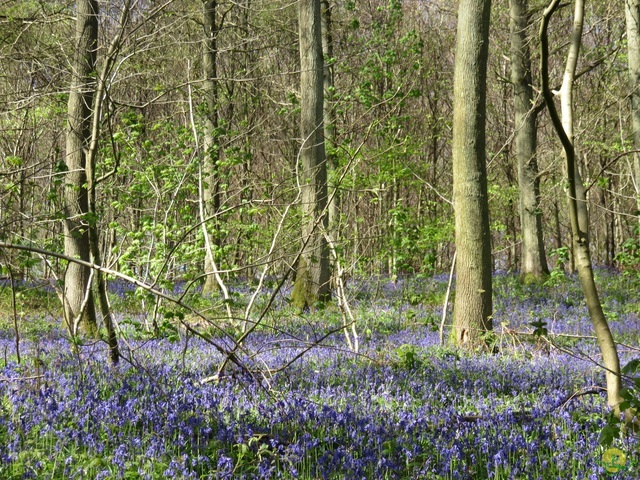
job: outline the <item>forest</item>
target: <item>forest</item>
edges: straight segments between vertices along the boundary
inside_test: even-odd
[[[640,465],[640,0],[197,0],[0,0],[0,479],[523,479],[640,478]]]

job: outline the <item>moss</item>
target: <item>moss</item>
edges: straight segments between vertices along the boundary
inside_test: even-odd
[[[313,305],[317,299],[313,298],[310,274],[306,265],[306,261],[302,258],[300,258],[298,264],[298,269],[296,273],[296,278],[291,296],[291,305],[297,310],[302,311]]]
[[[548,276],[543,273],[526,272],[520,275],[520,281],[523,285],[527,286],[534,285],[542,285],[546,280]]]
[[[301,312],[309,308],[323,308],[325,304],[330,300],[330,293],[323,295],[319,294],[316,287],[317,283],[313,281],[305,259],[299,258],[298,267],[296,274],[296,278],[290,300],[293,307]]]

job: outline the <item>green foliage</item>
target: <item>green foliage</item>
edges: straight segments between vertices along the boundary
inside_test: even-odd
[[[424,354],[414,345],[410,344],[403,344],[394,351],[396,359],[394,364],[397,368],[413,370],[424,366],[425,360]]]
[[[275,462],[278,458],[277,451],[269,445],[269,438],[268,434],[256,433],[241,442],[234,444],[232,448],[233,456],[235,460],[235,469],[242,472],[245,472],[250,475],[258,475],[258,467],[263,460],[269,460],[273,459]]]
[[[513,242],[517,239],[512,238],[514,233],[510,227],[513,217],[518,212],[513,206],[518,204],[518,189],[517,184],[511,184],[507,186],[494,183],[488,186],[488,192],[490,200],[490,211],[496,213],[493,217],[493,221],[490,227],[491,231],[503,238],[505,242]]]
[[[540,283],[544,283],[548,279],[546,275],[539,275],[532,272],[527,272],[520,276],[520,280],[523,285],[527,286],[534,285]]]
[[[60,302],[55,292],[37,285],[33,286],[20,285],[15,287],[15,296],[19,330],[24,337],[36,339],[40,336],[46,336],[52,331],[59,327],[58,321],[53,320],[52,315],[61,316],[61,307]],[[0,330],[13,331],[14,325],[12,298],[11,288],[4,286],[0,291]]]
[[[631,237],[625,240],[621,247],[621,251],[616,255],[615,260],[626,275],[631,275],[640,276],[640,227],[636,226],[634,230],[634,236]]]
[[[369,311],[359,312],[360,325],[362,326],[363,331],[367,336],[371,336],[375,334],[388,334],[399,331],[403,328],[402,315],[398,312],[388,311],[376,312],[372,313],[369,309]]]
[[[461,351],[458,349],[449,345],[439,345],[430,349],[429,352],[430,357],[442,360],[451,361],[455,364],[455,362],[461,359]]]
[[[423,305],[433,307],[441,307],[445,298],[446,290],[446,285],[441,283],[425,279],[424,281],[419,280],[414,283],[407,281],[406,286],[402,292],[402,301],[407,303],[412,306]]]
[[[544,337],[548,335],[547,322],[543,320],[537,320],[529,323],[534,328],[533,335],[537,337]]]
[[[565,276],[564,266],[569,260],[569,256],[570,252],[569,248],[565,246],[550,251],[550,257],[556,257],[556,263],[549,276],[544,283],[545,286],[550,287],[555,287],[562,283],[566,280],[566,274]]]
[[[375,242],[370,265],[388,265],[392,275],[435,272],[439,248],[454,237],[451,217],[443,218],[430,214],[440,207],[429,195],[417,202],[408,199],[408,192],[422,188],[427,169],[432,168],[424,160],[423,131],[415,131],[415,119],[408,113],[417,109],[423,112],[424,84],[419,81],[425,70],[423,63],[425,42],[420,31],[406,19],[401,2],[393,0],[374,6],[355,3],[347,5],[345,14],[355,17],[351,27],[358,30],[349,34],[346,42],[356,44],[364,42],[361,64],[350,57],[338,58],[336,68],[354,81],[354,87],[338,99],[335,109],[337,114],[361,115],[368,124],[375,125],[370,140],[360,146],[359,135],[349,127],[345,132],[339,132],[340,147],[335,151],[339,165],[344,165],[355,157],[363,168],[350,171],[343,181],[343,188],[371,193],[366,198],[371,203],[367,229],[373,223],[378,225],[382,234]]]
[[[183,312],[166,311],[161,312],[160,323],[151,318],[142,318],[138,316],[126,316],[120,323],[120,327],[126,336],[136,340],[142,340],[162,338],[166,339],[171,342],[176,342],[180,340],[180,332],[178,327],[179,323],[184,317]]]
[[[498,353],[499,349],[500,339],[498,335],[494,330],[488,330],[481,333],[481,339],[483,344],[483,348],[487,351],[493,353]]]
[[[185,270],[184,266],[200,262],[202,257],[201,244],[193,242],[199,237],[191,232],[191,225],[197,224],[197,210],[190,201],[197,196],[197,179],[198,165],[193,156],[193,134],[189,128],[177,128],[172,122],[162,122],[148,125],[142,115],[135,111],[129,111],[122,116],[121,122],[102,148],[101,174],[105,174],[117,166],[119,175],[130,180],[130,188],[106,192],[112,217],[106,228],[113,230],[120,241],[113,247],[113,254],[118,255],[120,269],[123,273],[144,278],[154,278],[162,273],[162,277],[171,278],[177,273],[171,269]],[[160,207],[152,210],[145,209],[141,212],[138,207],[148,202]],[[173,262],[167,263],[167,258],[171,254]]]
[[[637,425],[633,423],[634,419],[628,416],[634,416],[637,422],[637,413],[640,412],[640,359],[636,358],[628,362],[621,370],[622,375],[627,381],[627,386],[623,388],[620,393],[623,399],[622,403],[618,407],[622,413],[619,417],[612,411],[607,418],[607,422],[603,427],[600,436],[600,444],[605,447],[610,447],[613,443],[615,439],[621,438],[627,434],[636,434],[640,429]]]

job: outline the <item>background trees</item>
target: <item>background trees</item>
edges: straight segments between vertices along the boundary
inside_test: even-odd
[[[472,355],[415,345],[433,327],[443,282],[433,276],[448,272],[458,255],[453,340],[462,346],[492,345],[492,279],[504,295],[495,304],[510,312],[495,320],[502,328],[500,340],[512,338],[512,328],[535,329],[530,351],[537,356],[547,319],[569,336],[590,334],[576,309],[567,308],[575,293],[562,280],[565,270],[578,269],[608,370],[610,404],[619,405],[621,387],[614,341],[637,342],[635,317],[609,332],[607,319],[630,315],[634,305],[615,304],[633,282],[623,275],[608,275],[610,305],[599,305],[591,262],[634,275],[640,270],[633,30],[637,5],[629,0],[627,25],[622,22],[622,2],[587,2],[583,26],[572,36],[573,9],[559,5],[546,37],[555,55],[540,52],[540,40],[528,32],[547,4],[541,0],[495,2],[489,19],[489,0],[234,1],[165,0],[0,1],[0,286],[22,282],[57,289],[67,313],[76,352],[91,353],[104,329],[114,363],[120,357],[117,340],[137,339],[122,348],[124,358],[140,368],[112,369],[116,383],[104,383],[101,395],[78,395],[78,406],[90,398],[111,402],[143,368],[164,406],[175,388],[183,393],[215,391],[228,400],[230,391],[256,372],[266,375],[243,391],[255,400],[298,382],[274,374],[344,329],[350,350],[372,355],[382,365],[378,394],[367,397],[355,417],[384,419],[393,414],[400,432],[406,430],[406,416],[423,410],[415,377],[435,370],[449,372],[442,386],[475,385],[495,364],[474,368]],[[292,402],[268,400],[275,410],[242,401],[231,414],[251,422],[243,431],[230,424],[226,400],[203,410],[199,398],[173,416],[178,439],[187,435],[192,442],[169,442],[177,448],[144,465],[149,472],[172,471],[175,457],[204,475],[227,468],[239,473],[249,456],[260,468],[312,469],[309,458],[335,460],[335,434],[327,444],[298,439],[299,424],[255,423],[255,411],[276,411],[275,419],[309,405],[313,420],[325,406],[299,400],[307,393],[296,386]],[[13,348],[19,364],[20,334],[31,329],[12,294],[14,345],[5,342],[7,436],[20,403],[34,409],[36,425],[5,452],[33,470],[58,442],[42,441],[39,424],[53,431],[71,432],[75,421],[51,429],[50,418],[64,419],[54,388],[40,389],[43,357],[50,380],[64,358],[84,368],[58,383],[78,386],[110,378],[99,365],[102,355],[40,354],[38,339],[28,344],[36,362],[35,376],[28,365],[11,366]],[[522,465],[512,449],[481,450],[487,461],[446,442],[445,451],[425,435],[422,417],[405,445],[378,438],[360,451],[345,450],[355,466],[378,452],[391,461],[373,462],[370,472],[416,471],[441,463],[443,475],[453,470],[488,476],[492,464],[496,472],[515,472]],[[514,427],[536,423],[542,443],[549,428],[562,424],[566,403],[557,409],[558,390],[580,387],[598,368],[520,394],[495,381],[497,405],[468,405],[488,418],[514,417]],[[138,472],[139,444],[128,457],[108,449],[125,443],[116,427],[95,436],[108,442],[104,449],[84,441],[72,453],[76,469],[107,466],[101,459],[120,458],[120,471]],[[562,88],[573,122],[560,126],[549,94],[560,89],[566,61],[559,54],[569,38],[582,46],[569,70],[573,97]],[[340,374],[363,367],[331,350],[295,365],[302,374]],[[564,427],[578,445],[583,434],[600,427],[590,409],[577,409],[579,421]],[[336,305],[309,316],[303,310],[329,297],[329,249],[336,279]],[[346,395],[320,399],[341,411],[362,375],[347,375]],[[406,397],[387,402],[389,369],[406,376],[407,384],[393,387]],[[528,273],[540,278],[539,291],[520,285],[503,271]],[[148,434],[135,418],[126,432],[166,446],[166,435]],[[533,422],[530,412],[512,411],[538,396],[545,422]],[[47,328],[62,310],[59,305],[33,306]],[[456,387],[443,418],[472,423],[479,418],[457,415]],[[511,377],[513,386],[532,373],[527,355],[514,359],[529,370]],[[568,172],[563,171],[556,131],[564,132]],[[168,340],[183,340],[169,358],[153,350],[163,350]],[[188,385],[155,376],[172,368]],[[518,465],[503,469],[494,460],[500,456]],[[569,467],[552,462],[531,472]],[[118,302],[120,316],[111,316],[109,300]],[[590,213],[588,229],[576,210]],[[544,265],[545,253],[553,267],[548,277]],[[94,315],[93,297],[100,302],[100,315]],[[548,73],[535,68],[543,56]],[[378,344],[376,334],[394,330]],[[60,473],[58,457],[47,463]],[[550,459],[559,452],[545,443]],[[96,450],[99,462],[84,453]]]
[[[266,262],[269,275],[280,278],[294,267],[310,202],[298,202],[297,168],[304,179],[302,139],[320,130],[311,127],[300,136],[300,120],[307,107],[307,88],[301,89],[300,78],[310,71],[301,65],[296,5],[278,1],[132,3],[126,27],[120,22],[124,2],[100,0],[90,4],[100,12],[90,17],[98,48],[77,48],[73,41],[74,11],[67,2],[30,2],[13,0],[0,5],[0,54],[6,75],[0,76],[0,171],[4,187],[0,195],[0,233],[2,240],[64,251],[64,229],[95,227],[98,250],[93,256],[108,266],[165,288],[199,278],[212,267],[204,265],[206,243],[199,212],[199,167],[203,151],[208,159],[201,184],[212,193],[205,209],[213,256],[222,281],[251,283]],[[370,2],[322,2],[327,24],[323,63],[332,81],[324,85],[324,133],[308,145],[325,143],[329,169],[326,182],[336,199],[329,229],[347,276],[429,274],[448,271],[454,250],[453,185],[463,178],[453,166],[453,105],[453,74],[457,9],[448,1],[377,0]],[[569,269],[572,247],[554,136],[540,97],[537,39],[526,30],[541,17],[540,2],[511,1],[511,10],[496,4],[491,22],[487,77],[486,196],[491,216],[488,234],[493,270],[544,273],[544,252],[560,274],[559,259]],[[619,80],[633,70],[632,17],[635,3],[626,2],[630,23],[621,22],[621,6],[587,4],[582,52],[576,64],[574,133],[591,220],[591,251],[594,262],[631,269],[638,265],[636,165],[628,96],[637,88]],[[75,118],[68,140],[78,142],[95,112],[88,96],[103,81],[102,112],[96,119],[94,205],[78,209],[85,182],[70,175],[82,174],[82,153],[89,144],[66,145],[65,124]],[[76,267],[22,252],[4,251],[3,267],[26,279],[63,278]],[[567,33],[568,8],[560,9],[549,42],[559,45]],[[550,58],[551,78],[559,78],[561,60]],[[139,300],[153,312],[158,302],[140,294]],[[117,52],[109,57],[109,47],[120,32]],[[86,55],[72,69],[74,49]],[[67,117],[68,104],[84,110]],[[113,62],[105,78],[99,77],[107,61]],[[272,251],[272,238],[280,227],[279,239]],[[203,55],[204,23],[209,27]]]
[[[202,187],[203,217],[203,237],[205,241],[205,257],[204,268],[206,277],[203,289],[204,293],[211,293],[217,286],[216,277],[217,273],[214,248],[219,248],[220,244],[219,226],[217,220],[214,224],[213,232],[208,231],[205,220],[208,214],[217,215],[220,208],[220,181],[218,172],[220,155],[219,89],[218,68],[217,64],[218,48],[217,44],[219,27],[216,12],[218,1],[203,1],[203,30],[202,51],[204,130],[203,147],[203,162],[200,174],[200,183],[204,183]]]

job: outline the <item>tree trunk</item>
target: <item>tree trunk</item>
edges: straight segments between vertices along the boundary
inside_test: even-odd
[[[482,345],[484,332],[492,329],[492,314],[491,241],[488,206],[485,140],[486,110],[486,75],[488,52],[488,38],[491,1],[487,0],[461,0],[459,5],[454,82],[453,165],[453,189],[455,212],[455,238],[457,254],[456,295],[454,305],[454,326],[452,334],[456,344],[473,348]]]
[[[78,0],[76,4],[76,43],[71,72],[72,77],[68,103],[65,164],[67,169],[65,177],[64,200],[64,245],[65,255],[90,262],[90,252],[89,229],[91,222],[96,222],[89,214],[86,166],[87,149],[91,134],[91,121],[93,97],[96,84],[96,62],[98,42],[98,2],[94,0]],[[96,319],[93,295],[91,291],[91,273],[88,267],[70,263],[65,271],[63,297],[65,320],[69,332],[74,337],[80,333],[89,338],[97,338],[99,334]]]
[[[536,121],[537,111],[534,107],[531,74],[531,60],[526,32],[528,24],[528,0],[510,0],[511,69],[511,78],[514,88],[515,134],[514,140],[515,154],[517,160],[522,240],[521,280],[525,283],[537,280],[549,274],[544,246],[540,205],[540,185],[536,155],[537,141],[537,128]]]
[[[217,0],[203,2],[203,14],[204,36],[202,44],[203,80],[203,88],[205,99],[205,121],[203,151],[204,149],[204,166],[203,171],[206,179],[203,190],[206,215],[214,214],[219,211],[220,202],[218,162],[220,157],[219,140],[218,97],[217,62],[217,33],[216,14]],[[212,241],[210,247],[214,247],[211,252],[206,252],[204,265],[206,276],[203,288],[203,293],[210,293],[220,288],[213,272],[215,268],[213,257],[220,242],[216,220],[207,224],[213,223],[215,231],[210,237]]]
[[[571,43],[569,47],[562,85],[560,89],[561,115],[561,121],[565,132],[572,145],[574,143],[573,124],[573,88],[583,29],[584,17],[584,0],[576,0],[572,38]],[[575,185],[574,197],[576,201],[578,221],[580,228],[588,238],[589,234],[589,224],[588,211],[585,190],[578,163],[578,157],[574,155],[573,181]],[[579,254],[574,251],[574,258],[575,268],[578,269],[576,258]]]
[[[324,67],[324,134],[326,157],[328,168],[332,173],[333,178],[328,187],[328,193],[330,201],[328,209],[328,217],[329,231],[334,241],[339,240],[340,200],[340,192],[338,182],[339,176],[337,158],[335,151],[336,116],[333,104],[335,87],[334,82],[332,23],[331,12],[332,7],[328,0],[321,0],[322,28],[322,43]]]
[[[575,74],[575,66],[581,42],[582,20],[584,13],[584,0],[576,0],[573,31],[562,88],[563,116],[562,120],[558,114],[549,84],[548,65],[548,42],[547,31],[549,19],[558,6],[560,0],[553,0],[544,12],[540,30],[541,54],[541,76],[543,95],[554,127],[562,143],[566,161],[568,189],[567,194],[575,265],[581,284],[594,330],[603,358],[606,373],[608,404],[617,411],[622,399],[620,392],[622,387],[617,349],[600,302],[594,278],[590,253],[588,232],[584,222],[586,218],[586,203],[580,201],[578,197],[578,184],[579,176],[576,172],[576,156],[572,136],[572,106],[571,95]],[[579,212],[582,207],[585,212]]]
[[[322,50],[321,11],[320,0],[299,0],[299,40],[301,73],[300,78],[301,98],[300,105],[302,146],[300,152],[300,182],[303,213],[302,242],[302,250],[297,268],[296,279],[292,295],[292,302],[295,307],[301,309],[315,305],[319,301],[327,301],[330,296],[329,281],[330,277],[329,260],[329,252],[324,233],[328,225],[326,208],[327,204],[327,171],[325,153],[323,117],[324,64]]]
[[[628,52],[629,87],[630,93],[633,140],[634,150],[640,150],[640,0],[625,0],[626,24]],[[640,153],[635,152],[633,162],[633,170],[634,184],[636,196],[637,214],[640,221]]]
[[[97,219],[98,214],[97,203],[96,161],[102,114],[107,86],[107,79],[112,71],[119,50],[122,45],[122,39],[126,24],[128,23],[131,5],[131,0],[123,0],[119,31],[112,40],[104,57],[100,73],[96,77],[96,83],[91,114],[91,130],[89,138],[89,145],[86,155],[86,168],[89,214]],[[104,273],[100,270],[94,270],[98,296],[98,302],[104,325],[107,332],[107,342],[109,346],[109,354],[111,362],[115,365],[119,362],[120,354],[117,336],[108,298],[107,284]],[[102,265],[102,258],[100,246],[100,237],[97,222],[92,222],[89,227],[90,258],[92,263],[96,265]]]

